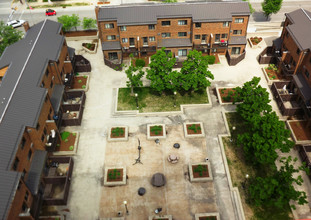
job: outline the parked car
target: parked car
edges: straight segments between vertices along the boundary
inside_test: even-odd
[[[7,22],[7,26],[13,26],[11,27],[16,28],[21,26],[27,21],[23,20],[12,20]]]
[[[47,17],[48,16],[51,16],[56,15],[56,11],[52,9],[47,9],[45,13]]]

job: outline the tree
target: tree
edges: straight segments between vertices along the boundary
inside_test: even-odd
[[[241,103],[237,105],[237,111],[246,122],[250,122],[251,121],[253,117],[258,117],[260,113],[268,113],[272,111],[272,107],[269,104],[270,100],[269,99],[269,93],[265,90],[267,89],[263,88],[259,85],[260,79],[259,77],[254,77],[251,81],[244,83],[243,87],[236,87],[235,90],[234,102],[233,103],[241,102]]]
[[[97,27],[96,24],[97,24],[96,19],[95,19],[84,17],[82,22],[83,28],[84,29],[93,29]]]
[[[273,13],[275,14],[281,9],[282,3],[283,0],[264,0],[264,2],[262,2],[262,9],[267,19],[268,19],[271,14]]]
[[[207,57],[203,56],[202,57],[202,52],[199,52],[195,50],[191,51],[189,51],[189,55],[188,53],[187,58],[183,63],[183,65],[181,69],[181,80],[182,88],[187,91],[192,90],[190,91],[195,91],[203,89],[204,89],[212,84],[211,83],[207,78],[214,79],[214,77],[212,73],[208,70],[208,61]]]
[[[5,25],[4,22],[0,21],[0,56],[1,56],[5,49],[5,48],[14,43],[18,41],[22,38],[23,34],[22,32],[15,29],[11,29],[13,28],[10,26]]]
[[[127,75],[128,81],[126,83],[127,87],[131,88],[131,95],[134,95],[134,89],[135,87],[139,87],[143,85],[141,78],[143,77],[144,73],[144,72],[141,67],[135,67],[132,62],[131,63],[125,71],[126,75]],[[132,53],[130,56],[131,57],[133,57]]]
[[[283,208],[287,206],[290,200],[298,201],[298,204],[301,205],[308,203],[306,199],[306,193],[302,191],[298,191],[294,188],[293,183],[300,185],[304,182],[300,174],[297,178],[294,178],[294,174],[300,171],[307,171],[304,165],[297,168],[294,167],[294,163],[297,161],[297,157],[293,160],[290,156],[287,158],[282,157],[280,161],[282,165],[278,171],[274,171],[271,176],[261,177],[257,177],[250,181],[250,185],[249,190],[250,198],[254,201],[255,205],[260,206],[265,205],[274,207]],[[292,208],[295,209],[295,205],[291,205]]]
[[[249,0],[244,0],[242,1],[248,2],[249,7],[250,11],[251,14],[255,12],[255,10],[252,6]]]
[[[176,0],[164,0],[161,2],[166,3],[176,3],[178,1]]]
[[[77,30],[77,26],[79,26],[81,22],[78,16],[79,15],[73,14],[72,15],[72,16],[67,15],[63,15],[57,18],[58,22],[62,24],[63,24],[63,29],[64,31],[68,31],[72,29],[74,26],[76,31]]]
[[[263,115],[258,114],[257,117],[253,117],[251,122],[249,124],[248,122],[249,128],[247,131],[243,133],[238,135],[237,143],[243,146],[244,153],[247,160],[251,161],[254,165],[269,165],[273,167],[275,166],[275,160],[278,158],[277,149],[284,153],[285,152],[289,152],[292,147],[295,146],[293,142],[289,140],[290,136],[290,131],[285,128],[284,122],[279,121],[279,119],[275,112],[271,112]]]
[[[171,88],[172,86],[172,76],[169,75],[172,73],[172,69],[176,61],[176,59],[172,57],[172,53],[171,52],[167,54],[166,55],[165,48],[162,48],[156,52],[157,53],[151,56],[151,61],[149,65],[150,68],[147,71],[147,77],[150,81],[150,87],[156,91],[160,93],[167,89]],[[176,75],[176,73],[173,74]]]

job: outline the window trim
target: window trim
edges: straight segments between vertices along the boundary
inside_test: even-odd
[[[149,25],[148,26],[148,30],[155,30],[155,25],[153,24]]]
[[[149,38],[149,42],[155,42],[156,40],[155,41],[155,36],[150,36]]]
[[[196,40],[200,40],[201,39],[201,35],[194,35],[194,39]]]
[[[223,22],[223,27],[229,27],[229,21],[225,21],[227,22]]]
[[[116,40],[116,35],[108,35],[106,36],[107,40]],[[112,37],[112,39],[109,39],[109,37]],[[114,37],[113,38],[113,36],[114,36]]]
[[[114,24],[112,23],[106,23],[105,25],[105,29],[114,29]]]
[[[178,20],[178,25],[183,26],[187,25],[187,20]]]
[[[187,32],[178,32],[178,37],[187,37]],[[182,34],[182,35],[181,36],[181,34]]]
[[[202,23],[200,22],[196,22],[195,24],[195,28],[201,28],[202,27]],[[198,26],[197,27],[197,25],[198,25]]]
[[[127,31],[127,30],[126,26],[120,26],[120,31]]]
[[[235,23],[241,23],[239,24],[244,23],[244,18],[235,18]]]
[[[122,43],[128,43],[128,38],[122,38]]]
[[[164,20],[166,21],[161,21],[161,25],[164,26],[170,26],[171,25],[171,21],[169,20]],[[164,24],[167,23],[169,24]]]
[[[164,32],[162,33],[161,34],[162,38],[170,38],[171,37],[171,33],[169,32]],[[163,36],[164,35],[166,36]]]

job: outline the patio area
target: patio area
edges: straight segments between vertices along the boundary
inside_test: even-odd
[[[131,128],[128,130],[131,134],[128,142],[108,142],[106,148],[105,167],[126,167],[127,181],[126,185],[113,187],[102,186],[100,206],[100,218],[106,218],[117,217],[120,210],[128,219],[146,219],[150,216],[155,216],[154,209],[162,208],[160,215],[171,215],[175,219],[194,219],[194,215],[197,213],[218,212],[216,204],[216,199],[213,181],[190,183],[189,178],[188,163],[204,162],[207,156],[207,148],[205,138],[185,139],[182,125],[172,125],[166,126],[167,134],[166,139],[161,139],[158,144],[153,140],[147,140],[147,136],[146,125],[142,125],[137,132],[132,133]],[[151,179],[154,173],[160,173],[164,174],[166,181],[165,185],[161,187],[152,186]],[[133,165],[138,157],[138,139],[140,140],[141,146],[141,161],[143,164],[138,163]],[[178,156],[178,162],[173,163],[167,159],[171,155]],[[138,195],[138,190],[141,186],[147,190],[143,196]],[[129,215],[125,215],[126,210],[123,201],[127,201],[127,206],[129,211]],[[179,143],[181,148],[174,148],[174,143]]]

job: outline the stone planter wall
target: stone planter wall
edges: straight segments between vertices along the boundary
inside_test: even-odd
[[[163,139],[167,138],[166,137],[166,129],[165,124],[148,124],[147,127],[147,140]],[[162,126],[163,134],[164,135],[151,136],[150,133],[151,133],[150,131],[150,127],[154,127],[152,126]]]
[[[115,186],[126,185],[126,168],[124,167],[107,167],[105,168],[104,177],[104,186]],[[107,180],[108,178],[108,170],[110,169],[123,169],[123,176],[121,181],[108,182]]]
[[[189,171],[190,182],[202,182],[213,181],[213,178],[211,168],[210,162],[202,162],[198,163],[191,163],[188,165]],[[208,169],[208,171],[209,177],[206,177],[194,178],[192,167],[194,165],[207,165]]]
[[[186,122],[188,123],[183,123],[184,130],[184,134],[185,138],[194,138],[201,137],[205,137],[204,129],[203,127],[203,123],[201,122]],[[189,125],[193,125],[191,124],[196,124],[200,125],[201,129],[201,134],[187,134],[187,127],[185,126]]]
[[[112,127],[109,127],[108,129],[107,136],[108,134],[107,138],[108,142],[123,141],[128,141],[128,126],[116,126]],[[111,138],[111,129],[113,128],[117,128],[117,127],[121,128],[125,128],[125,137],[113,138]]]

